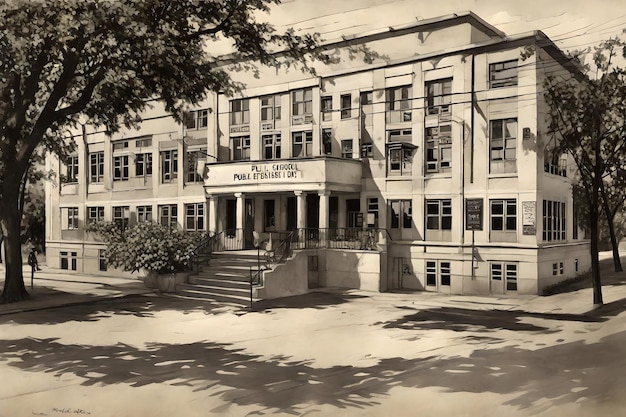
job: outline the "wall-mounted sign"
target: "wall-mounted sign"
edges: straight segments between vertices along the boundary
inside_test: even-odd
[[[465,202],[466,226],[466,230],[483,230],[483,199],[466,199]]]
[[[536,201],[522,201],[522,215],[523,235],[536,235]]]
[[[282,179],[295,179],[299,177],[299,173],[297,163],[275,163],[271,164],[253,164],[247,167],[249,171],[233,172],[233,181],[237,182],[240,181],[258,181]]]

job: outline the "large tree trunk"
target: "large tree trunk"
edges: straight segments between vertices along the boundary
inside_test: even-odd
[[[599,187],[593,187],[592,192],[589,216],[589,220],[591,244],[591,265],[593,289],[593,303],[596,307],[603,304],[599,259],[598,255],[599,251],[598,242],[599,244],[599,232],[598,228],[599,212],[598,202],[599,194]]]
[[[4,198],[0,205],[0,224],[4,236],[5,254],[5,278],[4,287],[0,300],[1,304],[21,301],[30,297],[26,290],[23,279],[22,267],[22,260],[20,234],[20,218],[17,204],[19,188],[5,183],[4,190]]]
[[[601,188],[602,196],[603,210],[605,214],[609,231],[611,243],[613,257],[614,267],[614,272],[622,272],[623,270],[621,263],[619,252],[619,243],[615,233],[614,220],[616,211],[611,211],[609,206],[605,188],[603,181]]]

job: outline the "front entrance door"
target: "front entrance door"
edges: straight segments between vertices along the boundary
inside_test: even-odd
[[[244,235],[244,249],[250,249],[254,248],[254,237],[253,233],[254,229],[254,218],[255,214],[254,199],[245,199],[245,208]]]
[[[297,204],[296,197],[287,197],[287,231],[294,231],[297,227]]]

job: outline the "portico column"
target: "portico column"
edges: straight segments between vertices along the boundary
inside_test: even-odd
[[[211,195],[208,199],[208,231],[211,233],[217,233],[217,196]]]
[[[244,205],[245,201],[245,197],[243,193],[235,193],[234,195],[236,198],[236,232],[237,240],[240,244],[239,246],[243,249],[243,230],[245,222],[245,209]]]
[[[319,199],[319,229],[329,229],[329,201],[330,191],[318,191]]]
[[[295,191],[297,202],[297,225],[296,223],[298,229],[302,229],[306,228],[306,198],[307,194],[301,191]]]

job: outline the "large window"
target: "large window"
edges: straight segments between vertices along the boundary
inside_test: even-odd
[[[62,229],[67,230],[77,230],[79,225],[78,211],[78,207],[69,207],[61,209],[62,213]]]
[[[517,208],[515,199],[494,199],[490,201],[490,239],[494,242],[515,242],[517,239]]]
[[[312,134],[311,130],[306,132],[292,132],[292,157],[304,157],[313,155],[313,145]]]
[[[452,100],[452,78],[444,79],[426,82],[425,86],[426,94],[427,115],[436,114],[449,113]]]
[[[388,154],[388,175],[393,176],[410,176],[412,173],[412,166],[413,152],[414,148],[405,144],[396,143],[392,144],[388,144],[387,150]]]
[[[199,161],[206,161],[206,154],[207,156],[206,148],[200,148],[202,149],[190,150],[187,151],[186,172],[185,179],[187,183],[202,182],[203,180],[202,176],[197,170]]]
[[[261,123],[261,131],[267,131],[280,128],[281,112],[281,99],[280,95],[268,95],[260,98],[260,103],[261,113],[260,117]]]
[[[104,177],[104,152],[96,152],[89,155],[90,167],[90,182],[95,183],[102,182]]]
[[[332,129],[328,128],[326,129],[322,129],[322,146],[323,154],[326,155],[332,155],[332,140],[333,136]]]
[[[426,200],[426,236],[427,240],[451,240],[452,218],[452,209],[451,200],[447,199],[440,200]]]
[[[77,270],[77,252],[69,252],[63,251],[61,252],[60,253],[60,265],[61,269],[65,269],[66,270],[70,269],[73,270]],[[70,261],[71,263],[71,269],[70,266]]]
[[[366,222],[368,227],[372,227],[376,228],[378,227],[379,207],[378,197],[372,197],[367,199],[367,217]]]
[[[412,200],[390,200],[391,225],[391,229],[412,229]]]
[[[341,140],[342,158],[347,158],[349,159],[353,157],[353,140],[351,139]]]
[[[174,229],[177,228],[177,204],[169,204],[167,205],[159,205],[159,220],[161,225],[170,227]]]
[[[104,207],[100,206],[98,207],[88,207],[88,221],[90,224],[97,223],[103,221],[104,221]]]
[[[152,221],[153,220],[152,211],[152,206],[137,206],[136,211],[137,209],[137,220],[139,223]]]
[[[152,176],[152,153],[140,153],[135,155],[135,175],[139,177],[142,176]]]
[[[124,229],[129,227],[130,221],[130,208],[127,206],[116,206],[112,207],[113,213],[112,217],[113,221],[120,229]]]
[[[566,240],[566,204],[563,202],[543,200],[543,241],[561,241]]]
[[[451,286],[451,263],[448,261],[433,261],[426,261],[426,285],[431,287],[444,286]]]
[[[230,137],[230,155],[232,161],[239,161],[250,160],[250,136],[239,136],[237,137]]]
[[[230,101],[230,125],[240,125],[249,124],[250,119],[249,104],[249,99],[239,99]]]
[[[322,117],[322,121],[331,121],[332,119],[332,99],[331,95],[326,97],[322,97],[321,99]]]
[[[340,105],[341,105],[340,109],[341,119],[346,119],[351,118],[352,113],[351,112],[351,94],[343,94],[340,98]]]
[[[297,124],[310,123],[312,115],[312,99],[313,97],[311,88],[296,90],[291,92],[292,112],[292,124],[297,125]]]
[[[116,181],[124,180],[128,180],[129,176],[129,155],[125,155],[121,156],[113,156],[113,163],[114,173],[113,180]]]
[[[79,166],[79,159],[77,155],[71,155],[66,160],[66,175],[63,182],[69,183],[73,183],[78,182]]]
[[[492,262],[490,265],[490,276],[492,284],[492,288],[498,292],[503,291],[517,291],[517,286],[518,268],[516,263],[498,262]]]
[[[400,87],[388,88],[386,91],[386,122],[391,123],[410,122],[412,118],[411,106],[412,86],[402,86]]]
[[[187,231],[200,231],[204,230],[205,216],[205,211],[203,203],[195,203],[191,204],[185,204],[186,217],[186,221],[185,226]]]
[[[518,59],[490,64],[489,67],[489,76],[490,88],[496,88],[512,86],[516,86],[518,83]]]
[[[208,110],[204,109],[205,110],[198,110],[192,111],[185,113],[185,125],[187,129],[197,129],[206,128],[208,125]]]
[[[517,118],[509,118],[507,119],[492,120],[490,123],[490,173],[512,173],[517,172],[516,167],[517,141]]]
[[[178,172],[178,150],[167,150],[161,152],[161,179],[162,183],[166,183],[173,182],[176,180]]]
[[[437,173],[448,172],[451,170],[452,154],[452,146],[451,125],[443,125],[438,127],[426,128],[426,167],[428,173]]]
[[[264,200],[264,230],[272,229],[273,230],[276,226],[275,201],[275,200]]]
[[[264,159],[268,160],[281,158],[281,134],[273,134],[269,135],[263,135],[262,137],[264,149]]]

